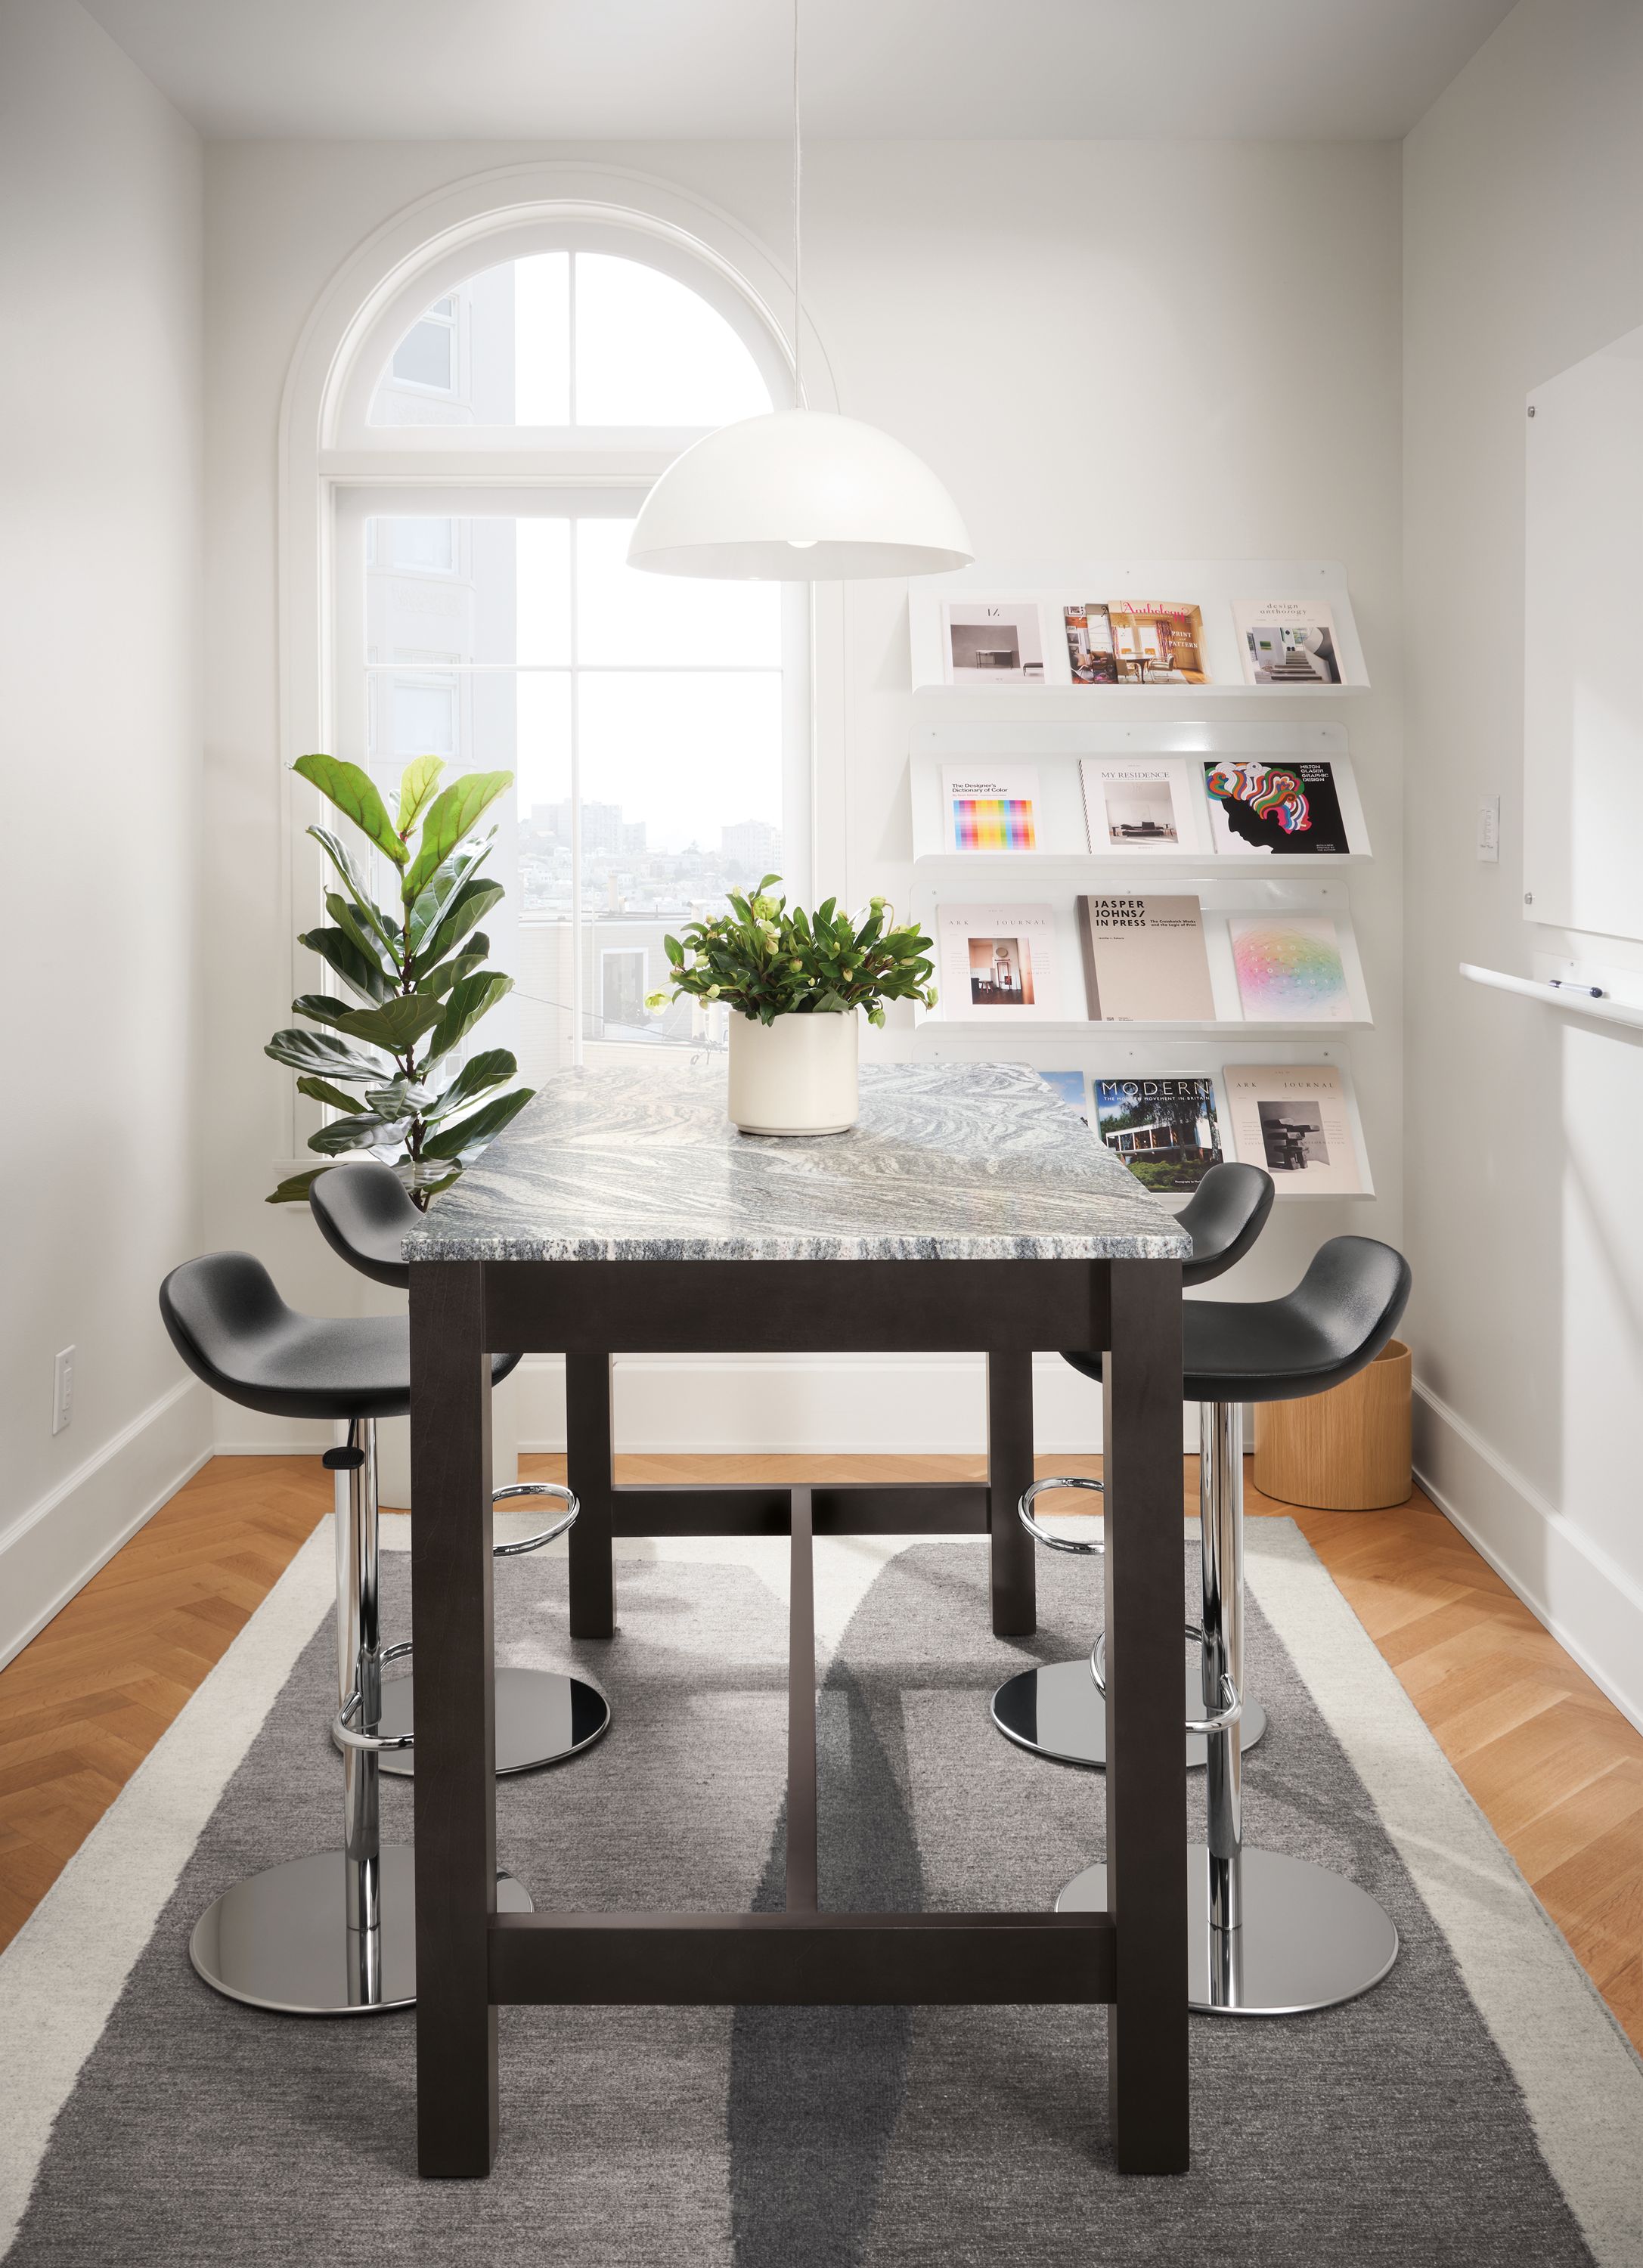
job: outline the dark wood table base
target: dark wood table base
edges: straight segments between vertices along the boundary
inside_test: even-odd
[[[1151,1262],[779,1263],[419,1262],[412,1267],[413,1577],[418,1703],[416,1796],[419,2170],[426,2176],[482,2177],[491,2167],[497,2132],[497,2005],[1110,2004],[1109,2066],[1113,2147],[1122,2172],[1174,2173],[1188,2167],[1184,1745],[1181,1734],[1180,1263]],[[785,1913],[496,1914],[488,1349],[566,1352],[570,1481],[583,1506],[571,1540],[571,1628],[583,1638],[613,1634],[615,1535],[792,1536],[786,1905]],[[992,1628],[1004,1636],[1035,1628],[1033,1549],[1014,1509],[1032,1475],[1032,1353],[1064,1346],[1107,1350],[1108,1913],[822,1913],[817,1904],[814,1536],[984,1532],[991,1536]],[[988,1353],[989,1482],[986,1487],[615,1488],[613,1476],[610,1362],[613,1353],[683,1347],[805,1351],[867,1344]]]

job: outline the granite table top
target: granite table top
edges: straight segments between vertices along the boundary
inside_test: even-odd
[[[1028,1067],[1009,1064],[863,1065],[859,1123],[849,1133],[809,1138],[745,1137],[727,1119],[724,1057],[646,1053],[638,1062],[559,1072],[403,1241],[406,1258],[497,1261],[1190,1258],[1191,1240],[1073,1112]]]

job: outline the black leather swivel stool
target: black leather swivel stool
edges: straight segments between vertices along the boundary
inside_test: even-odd
[[[322,1460],[336,1476],[337,1624],[340,1709],[332,1729],[344,1753],[344,1845],[265,1870],[224,1891],[195,1924],[188,1948],[195,1969],[210,1985],[239,2000],[284,2014],[355,2014],[403,2007],[415,1999],[414,1857],[409,1846],[380,1845],[378,1775],[383,1758],[409,1748],[411,1734],[382,1731],[382,1667],[410,1652],[409,1645],[380,1646],[374,1423],[409,1410],[409,1333],[405,1320],[312,1318],[288,1308],[262,1264],[249,1255],[225,1252],[187,1263],[168,1275],[159,1292],[160,1310],[173,1343],[188,1368],[224,1397],[267,1415],[347,1422],[349,1440]],[[531,1911],[530,1897],[510,1876],[497,1875],[498,1910]],[[493,1378],[512,1366],[505,1357],[493,1359]],[[571,1498],[565,1525],[578,1514]]]
[[[1017,1744],[1053,1760],[1101,1769],[1105,1764],[1105,1708],[1091,1681],[1087,1654],[1076,1660],[1024,1670],[1004,1683],[992,1696],[991,1714],[998,1727]],[[1271,1214],[1275,1189],[1270,1175],[1252,1165],[1227,1161],[1211,1167],[1177,1219],[1193,1237],[1193,1258],[1183,1266],[1183,1285],[1202,1285],[1227,1272],[1252,1248]],[[1032,1509],[1037,1497],[1063,1488],[1101,1491],[1101,1480],[1062,1477],[1037,1481],[1020,1500],[1020,1517],[1037,1540],[1050,1549],[1081,1556],[1099,1555],[1103,1544],[1057,1535],[1041,1526]],[[1266,1730],[1266,1714],[1259,1702],[1250,1697],[1245,1704],[1241,1736],[1244,1749],[1254,1745]],[[1204,1735],[1190,1731],[1186,1739],[1189,1768],[1205,1764]],[[1197,1717],[1197,1667],[1189,1664],[1185,1675],[1186,1715]],[[1100,1358],[1065,1358],[1099,1381]]]
[[[1208,1845],[1189,1846],[1189,1994],[1193,2007],[1224,2014],[1278,2015],[1313,2011],[1352,1999],[1381,1980],[1397,1956],[1397,1931],[1376,1902],[1354,1883],[1312,1863],[1243,1846],[1241,1774],[1243,1539],[1241,1407],[1244,1403],[1299,1399],[1330,1389],[1363,1370],[1387,1344],[1403,1314],[1411,1280],[1406,1261],[1389,1246],[1348,1235],[1326,1242],[1293,1293],[1261,1303],[1187,1302],[1183,1308],[1185,1395],[1205,1406],[1202,1625],[1187,1630],[1200,1643],[1201,1697],[1190,1711],[1207,1734]],[[1059,1894],[1057,1911],[1106,1910],[1105,1867],[1088,1867]],[[1098,1690],[1105,1685],[1105,1633],[1096,1640],[1089,1668]]]
[[[402,1289],[409,1285],[409,1263],[402,1257],[402,1237],[425,1221],[387,1164],[370,1159],[328,1169],[310,1185],[310,1208],[328,1244],[351,1266],[374,1280]],[[564,1760],[592,1743],[609,1725],[609,1706],[604,1696],[584,1680],[540,1669],[505,1667],[496,1671],[496,1754],[498,1776]],[[415,1677],[394,1682],[384,1694],[383,1729],[396,1733],[412,1730]],[[551,1484],[526,1482],[493,1490],[492,1504],[539,1497],[570,1501],[567,1490]],[[492,1547],[498,1560],[533,1551],[564,1533],[568,1522],[562,1520],[536,1535]],[[402,1750],[384,1756],[384,1770],[409,1775],[415,1768],[410,1754]],[[493,1381],[507,1376],[521,1358],[512,1355],[495,1359]]]

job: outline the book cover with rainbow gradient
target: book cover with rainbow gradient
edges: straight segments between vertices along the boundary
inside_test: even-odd
[[[995,767],[969,765],[943,768],[942,788],[947,847],[955,852],[1030,852],[1037,850],[1039,782],[1036,769],[1029,766]]]

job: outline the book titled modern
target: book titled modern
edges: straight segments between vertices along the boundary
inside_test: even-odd
[[[1044,681],[1043,645],[1039,608],[1035,599],[994,600],[947,601],[944,612],[948,681],[958,685],[1006,685]]]
[[[1038,849],[1038,775],[1035,767],[976,765],[944,767],[941,776],[947,848],[958,852],[1031,851]]]
[[[938,914],[941,973],[940,1011],[947,1019],[991,1022],[1054,1020],[1059,1010],[1052,909],[1046,904],[942,906]]]
[[[1072,679],[1079,686],[1204,683],[1209,681],[1201,609],[1194,602],[1181,600],[1108,600],[1087,601],[1064,606],[1063,615]]]
[[[1347,1194],[1362,1191],[1363,1184],[1340,1069],[1331,1064],[1254,1066],[1234,1064],[1225,1068],[1232,1139],[1238,1159],[1263,1166],[1272,1176],[1279,1194]]]
[[[1177,853],[1198,849],[1187,762],[1183,758],[1131,759],[1119,757],[1081,758],[1079,770],[1089,847],[1093,853]]]
[[[1222,1155],[1214,1081],[1207,1076],[1105,1079],[1093,1079],[1098,1133],[1147,1189],[1159,1191],[1192,1191]]]
[[[1080,895],[1078,907],[1088,1015],[1097,1021],[1211,1021],[1215,1012],[1200,903],[1195,895]]]
[[[1234,600],[1234,615],[1246,681],[1251,685],[1316,689],[1319,685],[1338,685],[1342,681],[1332,612],[1327,604],[1316,597]]]
[[[1342,814],[1332,764],[1325,761],[1279,764],[1205,761],[1202,773],[1216,852],[1240,856],[1251,853],[1346,855],[1352,848]]]
[[[1352,1021],[1356,1012],[1348,990],[1336,925],[1329,917],[1287,914],[1228,917],[1227,928],[1241,1003],[1247,1020],[1271,1022]]]

